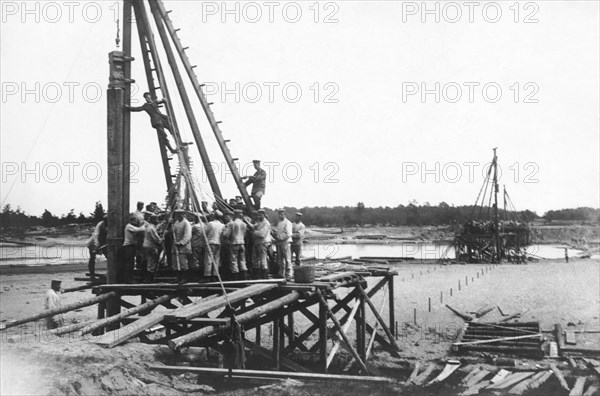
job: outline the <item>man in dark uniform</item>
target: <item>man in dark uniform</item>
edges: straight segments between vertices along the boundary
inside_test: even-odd
[[[172,154],[178,151],[172,147],[164,130],[167,129],[174,138],[169,118],[160,112],[159,108],[159,104],[165,103],[164,99],[160,101],[155,101],[150,93],[146,92],[143,96],[146,101],[144,105],[137,107],[131,107],[126,105],[125,107],[130,111],[136,112],[145,111],[150,117],[152,127],[156,129],[162,137],[165,142],[165,144]]]
[[[245,176],[241,179],[249,179],[244,183],[247,187],[251,184],[253,185],[251,195],[254,201],[254,205],[256,210],[261,209],[261,198],[265,195],[266,179],[266,173],[260,166],[260,160],[253,160],[253,164],[256,171],[253,176]]]

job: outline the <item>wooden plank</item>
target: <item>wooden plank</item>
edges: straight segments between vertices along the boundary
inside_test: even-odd
[[[553,362],[551,365],[550,363],[550,367],[552,371],[559,381],[561,385],[566,391],[570,391],[570,389],[562,373]]]
[[[256,284],[230,293],[226,296],[220,296],[208,301],[204,300],[191,304],[185,306],[176,311],[174,311],[165,316],[165,320],[170,321],[175,321],[188,320],[208,313],[212,311],[226,306],[228,300],[231,304],[263,293],[269,290],[275,289],[278,285],[274,284]]]
[[[476,366],[470,371],[469,371],[467,375],[461,380],[461,384],[467,384],[470,380],[472,378],[477,374],[482,371],[482,370],[480,366]]]
[[[562,327],[560,323],[556,323],[555,326],[555,333],[554,331],[555,338],[556,344],[557,342],[558,352],[559,356],[561,356],[563,348],[564,348],[564,341],[563,336]]]
[[[111,348],[120,344],[144,331],[161,322],[164,318],[165,312],[155,312],[143,317],[136,321],[124,327],[108,332],[101,336],[92,339],[92,342],[104,347]]]
[[[113,292],[105,294],[66,305],[56,309],[44,311],[35,315],[21,319],[15,320],[0,324],[0,331],[4,330],[11,327],[45,318],[68,312],[74,310],[102,302],[117,296],[116,292]]]
[[[531,377],[525,380],[520,382],[513,387],[507,392],[510,394],[520,395],[529,389],[529,386],[539,380],[545,376],[550,376],[552,372],[548,371],[541,371],[536,373]]]
[[[469,379],[465,382],[465,386],[467,387],[471,387],[476,384],[480,382],[491,373],[490,371],[482,369],[481,369]]]
[[[420,366],[420,362],[416,362],[413,370],[409,378],[405,381],[404,385],[408,386],[409,385],[414,381],[418,374]]]
[[[355,315],[357,312],[360,305],[358,301],[356,301],[347,319],[342,328],[343,332],[347,333],[353,320]],[[337,339],[332,348],[326,361],[326,366],[329,367],[335,355],[341,344],[341,339]]]
[[[577,377],[574,385],[569,394],[569,396],[583,396],[584,390],[585,389],[586,377]]]
[[[445,365],[444,369],[439,373],[437,377],[436,377],[427,384],[427,386],[444,381],[447,378],[455,371],[460,367],[460,362],[458,361],[451,361]]]
[[[575,345],[577,344],[575,332],[572,330],[569,330],[565,331],[565,342],[566,344]]]
[[[502,369],[490,380],[491,384],[495,384],[503,380],[509,375],[512,373],[508,370]]]
[[[266,377],[299,379],[300,380],[328,380],[357,381],[387,383],[395,381],[393,379],[384,377],[340,375],[313,373],[301,373],[257,370],[247,370],[235,369],[231,370],[218,368],[192,367],[176,366],[171,366],[149,365],[149,368],[156,370],[172,372],[188,372],[202,374],[214,374],[225,375],[230,373],[234,375],[240,375],[251,376],[259,378]]]
[[[584,393],[583,396],[590,396],[597,395],[600,388],[599,384],[595,383],[592,383]]]
[[[175,296],[169,295],[164,295],[140,305],[121,312],[119,314],[103,319],[83,328],[83,329],[80,333],[81,336],[88,334],[98,329],[103,328],[113,323],[119,322],[123,318],[133,315],[137,313],[152,309],[159,305],[171,300]]]
[[[541,338],[542,334],[534,334],[530,335],[527,335],[511,337],[507,337],[491,339],[481,340],[475,341],[459,342],[451,344],[454,346],[471,345],[486,344],[499,342],[506,341],[523,339],[532,338]]]
[[[500,390],[505,389],[514,385],[534,375],[536,372],[518,372],[516,373],[512,373],[502,380],[487,387],[485,389],[496,390]]]
[[[430,363],[426,369],[415,378],[412,382],[416,385],[422,385],[436,368],[436,364],[434,363]]]

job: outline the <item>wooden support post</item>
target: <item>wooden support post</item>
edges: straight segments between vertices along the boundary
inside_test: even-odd
[[[321,303],[325,305],[327,313],[329,317],[333,322],[336,329],[346,344],[346,346],[351,353],[358,364],[363,373],[369,374],[369,371],[365,364],[356,351],[342,327],[336,317],[331,311],[327,305],[325,300],[319,290],[317,290],[317,294],[321,300]],[[358,285],[356,286],[360,288],[362,286]],[[362,287],[360,290],[362,291]],[[366,296],[366,294],[362,293]]]
[[[320,298],[319,307],[319,341],[318,339],[319,346],[320,360],[322,371],[326,374],[328,369],[327,362],[327,316],[328,306],[326,300]]]
[[[280,369],[280,341],[279,339],[281,334],[280,329],[279,317],[273,321],[273,357],[275,361],[275,369],[278,370]]]
[[[365,301],[363,296],[361,295],[358,300],[360,305],[359,308],[357,323],[357,343],[358,353],[361,358],[366,362],[366,319]]]
[[[295,339],[294,317],[294,313],[292,312],[291,311],[288,315],[288,325],[290,332],[289,330],[288,336],[289,340],[289,344],[293,343]]]
[[[389,301],[389,321],[390,325],[389,327],[392,335],[395,335],[395,326],[394,328],[395,320],[395,316],[394,293],[394,276],[390,275],[391,276],[387,276],[388,283]]]
[[[256,327],[255,332],[255,343],[257,346],[261,346],[261,327],[260,325]]]
[[[100,320],[105,318],[106,310],[106,302],[99,302],[98,305],[97,319]],[[99,328],[92,332],[93,337],[94,336],[98,336],[104,334],[104,328]]]
[[[386,325],[384,321],[363,289],[361,285],[357,285],[357,287],[360,291],[372,312],[378,321],[389,339],[390,343],[396,351],[401,351],[395,340],[390,330]]]

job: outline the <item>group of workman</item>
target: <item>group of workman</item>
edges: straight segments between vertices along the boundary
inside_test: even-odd
[[[271,271],[275,276],[289,280],[293,278],[293,265],[300,265],[305,231],[301,213],[296,213],[293,224],[288,218],[285,209],[278,209],[278,220],[275,226],[271,225],[263,208],[246,215],[239,205],[232,211],[223,212],[214,205],[213,210],[208,210],[206,201],[202,203],[202,213],[196,213],[179,209],[173,210],[171,217],[167,212],[160,213],[158,206],[153,202],[144,209],[144,203],[138,202],[136,213],[132,213],[124,231],[124,239],[119,261],[122,265],[120,282],[133,282],[134,271],[138,270],[144,282],[153,282],[160,262],[168,269],[177,271],[177,282],[184,283],[194,280],[202,282],[217,281],[219,276],[228,280],[266,279]],[[89,273],[93,277],[95,273],[95,254],[106,254],[107,217],[97,225],[88,245],[90,252]]]

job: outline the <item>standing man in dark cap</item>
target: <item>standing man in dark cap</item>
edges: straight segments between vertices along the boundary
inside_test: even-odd
[[[146,102],[144,105],[137,107],[124,106],[130,111],[135,112],[145,111],[150,117],[152,127],[155,128],[160,135],[165,145],[173,154],[177,152],[177,149],[173,148],[170,143],[167,135],[164,130],[167,129],[171,134],[174,137],[169,118],[160,112],[159,108],[159,104],[165,103],[165,100],[156,101],[151,94],[152,93],[147,92],[143,95]]]
[[[294,222],[292,225],[292,233],[291,256],[294,261],[295,265],[301,265],[302,250],[305,232],[305,226],[302,222],[303,213],[296,213]]]
[[[51,288],[46,292],[44,302],[44,309],[48,311],[49,310],[54,310],[60,308],[61,306],[59,293],[61,289],[61,280],[51,280]],[[63,318],[61,313],[57,315],[51,316],[46,318],[46,325],[47,329],[54,329],[63,326]]]
[[[248,187],[251,183],[253,186],[251,192],[251,196],[254,202],[255,209],[257,210],[261,208],[261,200],[265,193],[266,181],[266,172],[261,168],[260,164],[260,160],[253,160],[253,164],[256,171],[253,176],[245,176],[241,179],[248,179],[244,184]]]

